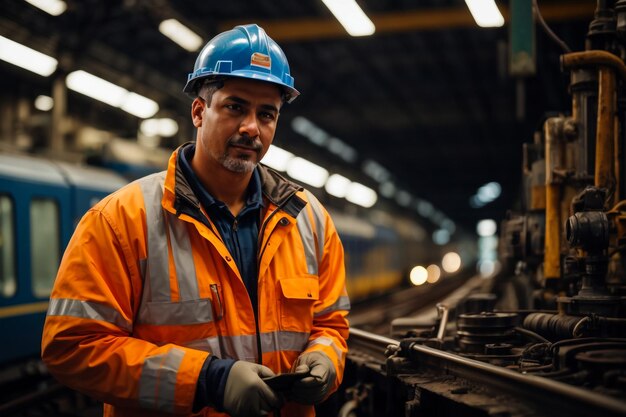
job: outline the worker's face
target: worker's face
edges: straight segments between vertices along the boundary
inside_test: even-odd
[[[192,117],[194,125],[198,128],[197,143],[204,162],[208,162],[209,166],[216,162],[230,171],[240,173],[250,173],[267,151],[273,139],[282,102],[280,89],[272,84],[255,80],[232,78],[225,81],[223,86],[214,93],[209,105],[204,99],[196,99],[192,105]]]

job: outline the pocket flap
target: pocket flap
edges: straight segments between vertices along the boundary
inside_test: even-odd
[[[317,279],[313,278],[288,278],[279,280],[282,291],[284,297],[290,299],[319,300],[319,284]]]

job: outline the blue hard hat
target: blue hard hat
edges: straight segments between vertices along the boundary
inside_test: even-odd
[[[236,77],[254,79],[274,83],[281,87],[284,92],[284,100],[290,103],[300,94],[294,87],[294,79],[290,74],[289,65],[286,57],[279,45],[268,36],[262,28],[255,24],[248,24],[239,26],[217,35],[204,46],[197,58],[194,67],[194,71],[188,75],[188,79],[183,91],[189,94],[196,94],[198,87],[202,84],[202,80],[209,78]]]

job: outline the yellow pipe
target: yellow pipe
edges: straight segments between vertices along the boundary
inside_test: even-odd
[[[610,189],[608,190],[613,191],[615,186],[614,170],[614,166],[613,162],[614,154],[613,150],[615,138],[614,123],[615,125],[615,75],[612,69],[602,66],[599,71],[599,88],[596,139],[595,180],[595,186]],[[612,201],[610,201],[608,206],[612,206]]]
[[[554,126],[559,119],[557,118],[549,118],[544,124],[545,143],[546,149],[545,155],[546,161],[546,217],[545,236],[544,259],[544,277],[547,279],[557,279],[561,277],[560,270],[561,231],[560,196],[561,192],[560,185],[554,178],[554,170],[556,167],[557,151],[558,151]]]

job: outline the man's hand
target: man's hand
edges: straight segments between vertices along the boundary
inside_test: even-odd
[[[324,353],[317,351],[302,354],[297,360],[294,366],[296,372],[305,372],[310,369],[310,375],[294,383],[293,387],[291,391],[290,399],[303,404],[313,405],[319,403],[324,400],[330,389],[333,385],[336,378],[336,370],[331,360]]]
[[[227,413],[234,417],[259,416],[266,415],[274,409],[280,408],[282,401],[265,383],[261,378],[275,375],[269,368],[258,364],[244,361],[236,361],[232,367],[229,373],[225,388],[224,397],[224,408]]]

